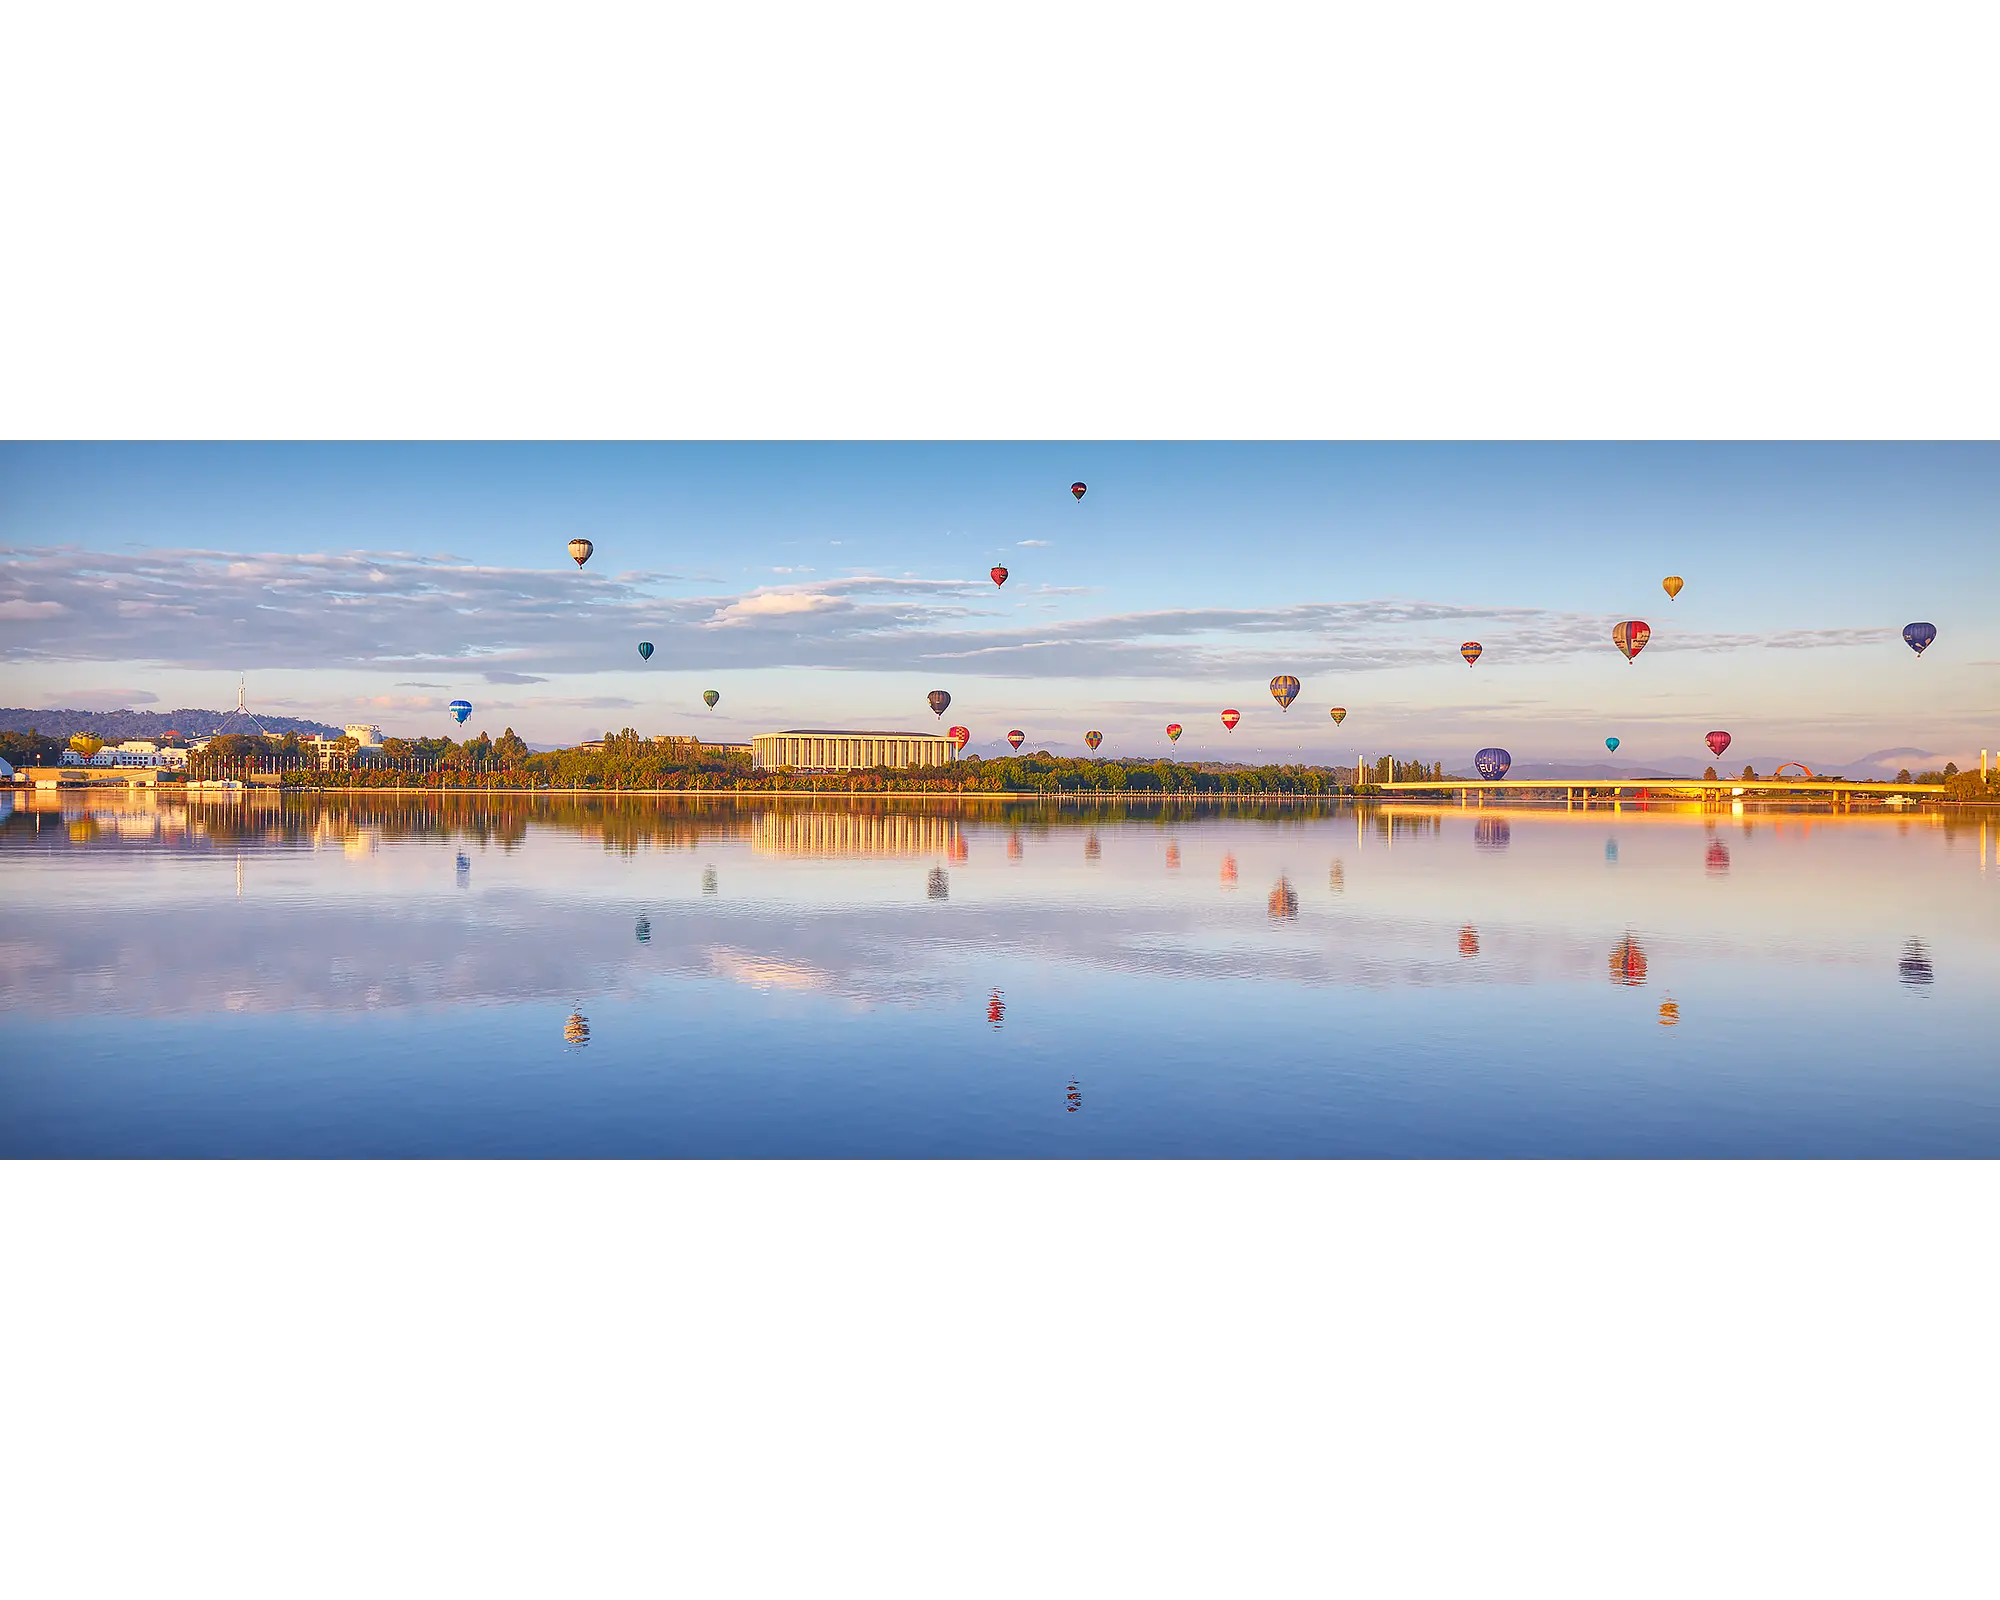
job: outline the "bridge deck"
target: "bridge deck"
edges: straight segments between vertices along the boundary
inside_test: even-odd
[[[1815,780],[1597,779],[1449,779],[1426,781],[1409,781],[1373,785],[1380,790],[1402,793],[1429,792],[1539,791],[1704,794],[1722,796],[1821,794],[1848,796],[1942,796],[1946,791],[1942,784]]]

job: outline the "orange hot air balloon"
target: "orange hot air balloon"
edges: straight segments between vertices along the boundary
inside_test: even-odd
[[[1221,712],[1221,719],[1226,729],[1233,730],[1240,720],[1240,711],[1233,709],[1226,709]]]
[[[996,586],[1004,585],[1009,575],[1008,569],[1000,565],[996,565],[990,569],[989,575]]]
[[[1169,723],[1165,730],[1170,742],[1177,742],[1183,731],[1182,725],[1175,723]]]
[[[1482,645],[1476,641],[1467,641],[1461,645],[1460,650],[1461,655],[1469,666],[1473,665],[1484,651]]]
[[[948,730],[947,737],[957,751],[962,752],[969,739],[969,730],[962,726],[955,725]]]
[[[1018,751],[1024,740],[1025,736],[1023,730],[1013,729],[1007,734],[1007,740],[1011,747]]]
[[[1347,707],[1336,707],[1330,709],[1330,716],[1336,726],[1343,723],[1347,714]]]
[[[1667,576],[1662,583],[1662,587],[1669,596],[1670,601],[1676,599],[1684,586],[1683,579],[1678,576]]]
[[[1627,620],[1615,625],[1612,634],[1614,644],[1625,655],[1629,664],[1645,646],[1650,638],[1650,626],[1642,620]]]

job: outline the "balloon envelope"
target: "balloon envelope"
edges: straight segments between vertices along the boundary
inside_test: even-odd
[[[1651,630],[1647,623],[1637,620],[1629,620],[1615,624],[1612,635],[1614,644],[1625,656],[1629,663],[1644,648],[1650,637]]]
[[[1278,675],[1271,680],[1270,691],[1282,710],[1286,710],[1299,693],[1301,682],[1293,675]]]
[[[951,697],[949,693],[940,689],[931,691],[927,694],[927,700],[930,707],[940,719],[951,702]]]
[[[1221,712],[1221,719],[1226,729],[1233,730],[1240,720],[1240,712],[1234,709],[1226,709]]]
[[[1475,766],[1483,779],[1496,780],[1503,778],[1511,765],[1511,755],[1506,750],[1494,747],[1481,749],[1475,756]]]
[[[1684,586],[1682,577],[1676,576],[1668,576],[1663,581],[1662,586],[1671,600],[1675,599]]]
[[[707,706],[712,709],[719,702],[719,691],[710,689],[703,692],[702,698]]]
[[[1023,730],[1015,729],[1008,732],[1007,739],[1008,743],[1016,750],[1020,749],[1025,737]]]
[[[463,725],[469,717],[473,709],[470,703],[461,699],[452,701],[448,708],[459,724]]]
[[[1617,736],[1606,737],[1605,743],[1608,751],[1616,752],[1621,742]]]
[[[1343,707],[1331,708],[1330,717],[1337,726],[1343,722],[1347,714],[1347,708]]]
[[[642,660],[650,660],[654,652],[654,645],[649,642],[640,642],[637,647]]]
[[[594,550],[594,544],[588,539],[579,538],[568,541],[568,553],[580,568],[587,562]]]
[[[1169,723],[1165,730],[1170,742],[1177,742],[1183,731],[1182,725],[1175,723]]]
[[[1912,622],[1904,627],[1902,634],[1905,643],[1920,656],[1923,652],[1935,639],[1937,631],[1934,625],[1928,622]]]
[[[1469,641],[1462,644],[1460,648],[1460,653],[1469,666],[1473,665],[1483,652],[1483,646],[1478,641]]]
[[[1004,566],[996,565],[990,569],[989,575],[996,586],[1004,585],[1009,575],[1009,570]]]
[[[955,749],[962,752],[969,739],[969,730],[962,726],[955,725],[948,730],[948,738],[953,745]]]
[[[1084,482],[1073,482],[1070,488],[1073,495],[1079,501],[1085,496],[1087,486]]]
[[[1098,748],[1102,741],[1103,736],[1100,730],[1088,730],[1084,736],[1087,746],[1093,751]]]
[[[1731,735],[1725,731],[1711,731],[1705,737],[1705,741],[1714,756],[1720,758],[1731,742]]]

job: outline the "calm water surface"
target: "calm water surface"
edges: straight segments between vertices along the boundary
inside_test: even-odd
[[[197,802],[47,793],[0,803],[0,1153],[9,1156],[1089,1156],[2000,1156],[2000,826],[1974,818],[1370,808],[1079,811],[992,802],[413,800]]]

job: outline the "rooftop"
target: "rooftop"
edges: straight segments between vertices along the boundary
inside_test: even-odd
[[[855,738],[946,738],[944,731],[921,731],[833,729],[789,729],[758,737],[832,737]]]

